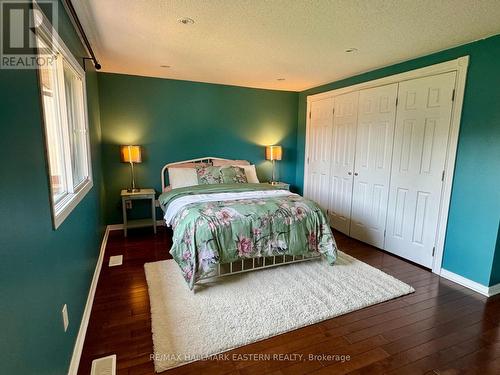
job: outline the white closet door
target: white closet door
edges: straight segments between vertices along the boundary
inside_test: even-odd
[[[356,138],[355,165],[354,169],[352,211],[351,219],[350,236],[380,248],[384,247],[384,233],[386,222],[394,132],[398,83],[360,91],[358,111],[358,124]]]
[[[385,246],[386,250],[427,267],[431,267],[441,200],[442,178],[444,171],[452,107],[452,95],[455,82],[455,71],[444,74],[401,82],[399,88],[394,144]]]
[[[358,91],[334,97],[334,101],[335,110],[334,114],[332,147],[330,157],[332,161],[331,169],[330,198],[329,210],[331,221],[331,225],[336,229],[346,234],[349,234],[350,221],[351,215],[352,192],[353,170],[354,164],[358,103],[359,90]]]
[[[305,196],[317,202],[325,211],[328,207],[328,198],[329,186],[328,188],[330,165],[330,153],[332,137],[333,115],[333,98],[327,98],[322,100],[313,101],[310,108],[311,114],[309,126],[308,143],[308,166],[306,179]]]

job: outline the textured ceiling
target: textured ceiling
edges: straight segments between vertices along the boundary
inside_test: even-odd
[[[285,0],[198,0],[73,0],[74,5],[105,72],[111,72],[273,89],[298,91],[374,69],[500,33],[500,0],[494,0]],[[187,26],[178,22],[181,17],[191,17],[196,23]],[[357,52],[349,54],[343,51],[352,47],[358,48]],[[170,65],[168,70],[159,66]]]

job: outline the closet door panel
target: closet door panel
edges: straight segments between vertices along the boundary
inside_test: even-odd
[[[358,100],[359,92],[353,92],[334,97],[335,112],[334,113],[332,147],[330,154],[331,162],[329,209],[331,223],[334,228],[346,234],[349,234],[350,221],[351,215],[353,170],[354,164]]]
[[[331,161],[330,160],[330,154],[332,137],[333,117],[333,98],[328,98],[321,100],[311,102],[311,114],[308,139],[309,143],[308,152],[308,174],[306,177],[305,192],[305,196],[315,201],[324,209],[328,209],[329,185],[329,177]]]
[[[386,250],[427,267],[431,267],[441,201],[442,177],[445,166],[452,107],[452,94],[455,83],[456,72],[454,72],[401,82],[399,86],[399,103],[397,111],[394,144],[385,246]]]
[[[398,83],[360,91],[359,97],[358,120],[354,172],[354,179],[350,236],[378,247],[383,248],[384,244],[384,233],[386,221],[389,189],[394,129]]]

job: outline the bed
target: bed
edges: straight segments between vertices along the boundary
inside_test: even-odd
[[[173,243],[170,253],[179,266],[190,289],[198,283],[207,279],[292,263],[315,260],[323,256],[332,265],[336,259],[336,243],[325,215],[315,202],[267,183],[258,183],[254,167],[239,161],[209,157],[166,164],[162,170],[162,193],[158,199],[163,210],[166,224],[173,228]],[[167,178],[173,179],[175,173],[185,176],[189,175],[188,187],[180,183],[168,185]],[[192,172],[178,168],[195,168],[198,182],[192,176]],[[237,175],[244,172],[245,176]]]

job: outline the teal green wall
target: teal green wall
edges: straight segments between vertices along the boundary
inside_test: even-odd
[[[0,294],[1,298],[0,319],[0,374],[30,375],[66,374],[97,259],[103,226],[101,214],[100,121],[96,73],[88,72],[87,77],[88,104],[94,180],[94,187],[56,231],[52,229],[47,172],[44,150],[43,132],[37,75],[34,70],[0,70],[0,113],[1,123],[0,146],[3,161],[0,165],[2,182],[0,212]],[[83,50],[61,5],[59,33],[76,56],[83,56]],[[64,333],[60,311],[65,302],[68,306],[70,322],[68,331]]]
[[[305,143],[306,96],[383,77],[469,55],[470,59],[462,116],[448,227],[447,229],[443,267],[448,270],[487,286],[500,281],[500,259],[495,264],[497,277],[491,280],[493,261],[496,246],[500,213],[500,40],[500,34],[490,38],[405,62],[311,89],[300,93],[299,99],[296,185],[301,189],[303,185],[304,151]]]
[[[295,183],[298,93],[267,90],[126,75],[98,73],[103,143],[103,172],[106,189],[106,217],[108,223],[122,223],[119,192],[129,185],[129,166],[119,162],[119,144],[138,144],[143,146],[145,156],[142,164],[136,166],[136,179],[140,186],[161,189],[160,172],[163,165],[171,162],[206,156],[249,160],[257,165],[258,174],[262,181],[270,178],[270,162],[264,161],[264,144],[281,144],[283,148],[283,161],[279,163],[281,180]]]

